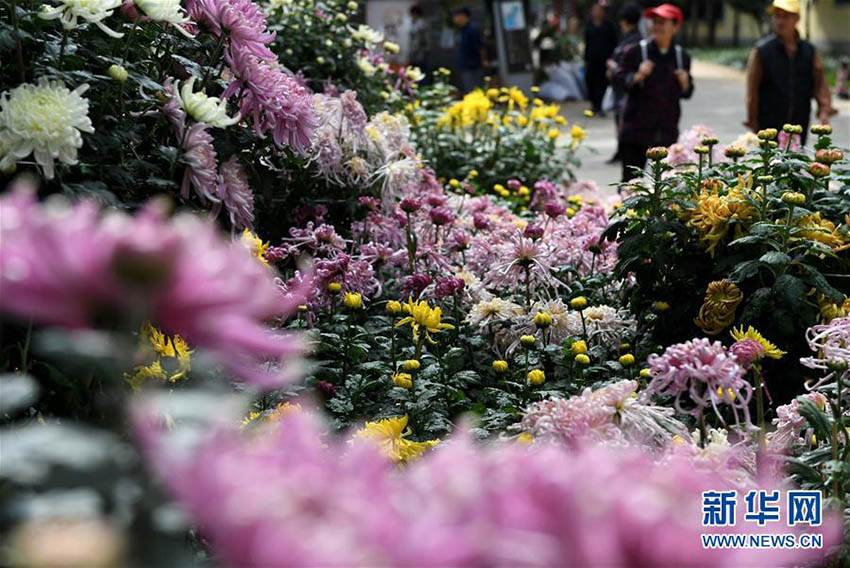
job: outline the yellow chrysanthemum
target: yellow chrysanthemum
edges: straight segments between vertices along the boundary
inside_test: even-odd
[[[509,99],[508,103],[509,109],[513,110],[514,106],[518,106],[520,110],[524,110],[527,106],[529,101],[522,91],[515,87],[510,87],[508,94]]]
[[[431,308],[426,301],[414,302],[411,297],[403,306],[403,311],[408,315],[399,321],[396,325],[397,327],[410,324],[413,330],[413,337],[414,341],[419,341],[420,328],[425,328],[425,338],[433,344],[436,343],[431,337],[431,333],[438,333],[448,329],[454,329],[453,325],[440,322],[442,314],[440,307]]]
[[[269,244],[270,243],[265,243],[255,234],[246,228],[243,231],[241,235],[241,242],[263,265],[268,265],[266,254]]]
[[[150,379],[174,382],[186,377],[191,368],[190,361],[192,352],[183,338],[178,335],[170,337],[148,323],[142,328],[141,335],[142,349],[150,352],[152,348],[154,361],[150,364],[135,366],[133,375],[129,377],[129,382],[134,389],[138,389],[143,383]]]
[[[742,325],[740,328],[733,328],[731,335],[737,342],[746,339],[750,339],[758,342],[764,348],[764,356],[775,359],[779,359],[787,353],[777,348],[777,346],[766,339],[752,326],[749,326],[745,332]]]
[[[743,299],[743,293],[735,284],[725,280],[711,282],[708,286],[704,302],[694,323],[708,335],[717,335],[734,322],[735,312]]]
[[[364,439],[376,443],[382,452],[396,463],[404,463],[417,458],[429,449],[437,445],[441,441],[438,439],[421,442],[417,442],[405,439],[411,432],[407,426],[409,417],[405,415],[401,417],[385,419],[375,422],[367,422],[362,429],[358,430],[354,435],[355,439]]]
[[[719,243],[727,237],[731,224],[736,222],[736,233],[741,234],[741,223],[750,221],[756,218],[757,212],[755,208],[747,199],[743,192],[744,188],[739,186],[731,190],[727,195],[723,195],[716,189],[703,189],[697,198],[695,207],[686,211],[687,226],[700,234],[699,239],[706,247],[707,252],[713,256]]]
[[[793,239],[804,239],[819,242],[833,249],[842,246],[845,242],[846,238],[836,227],[832,221],[823,218],[821,212],[812,214],[801,217],[794,222],[794,227],[799,230],[794,232]]]
[[[439,124],[444,125],[466,127],[476,124],[480,124],[487,123],[490,118],[489,114],[493,104],[492,100],[482,91],[479,89],[468,94],[460,101],[452,105],[447,111],[442,120],[438,121]]]
[[[828,323],[834,319],[838,318],[847,317],[850,313],[850,297],[846,297],[842,303],[834,303],[830,302],[822,295],[818,295],[818,306],[820,314],[820,318],[823,323]]]
[[[575,141],[581,141],[586,139],[586,132],[580,125],[574,124],[571,129],[570,133],[571,137]]]
[[[288,402],[284,402],[277,405],[272,409],[264,411],[252,411],[243,419],[242,426],[244,427],[256,422],[261,423],[271,423],[280,421],[283,417],[302,410],[300,404],[295,404]]]

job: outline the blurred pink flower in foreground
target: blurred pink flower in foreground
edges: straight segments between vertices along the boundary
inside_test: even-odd
[[[289,413],[277,424],[250,432],[220,431],[189,456],[170,445],[158,419],[142,410],[136,414],[137,431],[152,465],[226,564],[238,566],[482,566],[494,565],[605,566],[774,566],[816,562],[840,539],[840,524],[830,515],[821,527],[807,531],[823,534],[824,550],[703,550],[699,534],[709,532],[795,533],[781,521],[760,529],[756,523],[740,523],[735,528],[709,529],[702,527],[701,491],[727,489],[731,486],[685,457],[674,455],[659,463],[632,447],[583,446],[571,450],[557,444],[527,446],[510,442],[481,447],[462,434],[400,470],[369,445],[349,445],[321,438],[312,418],[304,412]]]
[[[20,185],[0,198],[0,310],[38,323],[72,328],[99,327],[133,330],[146,320],[170,334],[179,334],[199,349],[209,350],[226,368],[245,379],[267,387],[282,384],[292,375],[285,365],[262,371],[260,364],[299,352],[299,342],[290,336],[272,332],[263,322],[294,310],[300,298],[284,299],[273,282],[274,275],[240,245],[224,240],[212,222],[187,213],[168,218],[157,202],[150,202],[134,216],[115,210],[103,211],[92,201],[71,205],[59,198],[40,205],[32,188]]]

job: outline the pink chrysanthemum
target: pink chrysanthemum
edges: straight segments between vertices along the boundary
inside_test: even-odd
[[[246,228],[252,228],[254,217],[254,197],[244,169],[236,157],[232,156],[220,166],[220,179],[218,195],[219,200],[227,211],[231,223],[237,231]],[[215,212],[220,208],[218,205]]]
[[[181,196],[185,199],[189,198],[190,188],[194,189],[202,203],[210,202],[218,202],[219,185],[217,157],[213,144],[213,137],[209,134],[207,125],[201,122],[190,125],[183,144],[184,153],[183,158],[187,166],[184,175],[181,191]]]
[[[752,394],[752,386],[743,379],[743,370],[732,355],[720,342],[711,343],[709,339],[701,338],[668,347],[663,355],[652,354],[648,360],[653,378],[647,387],[644,395],[655,395],[674,398],[674,407],[681,413],[700,417],[709,405],[723,423],[724,419],[718,408],[718,404],[728,405],[733,411],[736,424],[740,423],[739,413],[743,413],[744,424],[751,424],[748,405]]]
[[[136,330],[146,320],[170,334],[179,334],[197,349],[207,350],[234,374],[263,386],[278,386],[293,376],[286,366],[267,371],[262,363],[294,354],[300,346],[293,338],[273,332],[263,322],[292,311],[297,303],[284,301],[274,284],[272,273],[244,250],[242,245],[223,240],[212,222],[186,213],[170,219],[152,201],[134,217],[115,211],[104,213],[91,201],[71,206],[59,201],[40,206],[30,188],[20,188],[0,198],[0,289],[0,310],[44,324],[73,328],[98,327],[109,321],[109,328]]]

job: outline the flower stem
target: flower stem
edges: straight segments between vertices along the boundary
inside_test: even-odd
[[[754,367],[753,369],[756,379],[756,394],[757,414],[759,429],[758,441],[760,450],[765,449],[765,419],[763,378],[758,368]]]

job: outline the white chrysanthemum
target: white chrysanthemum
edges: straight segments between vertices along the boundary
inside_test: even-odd
[[[202,122],[214,127],[223,128],[237,123],[242,116],[238,113],[232,118],[227,116],[226,102],[216,97],[209,97],[202,91],[195,93],[193,89],[196,78],[192,77],[181,87],[175,80],[175,88],[179,93],[179,97],[183,108],[196,122]]]
[[[421,69],[416,66],[408,66],[405,73],[408,80],[415,83],[421,81],[425,76]]]
[[[483,301],[474,305],[467,316],[466,320],[470,325],[482,328],[488,324],[503,321],[510,320],[523,314],[523,308],[517,304],[501,299],[503,298],[495,297],[488,301]]]
[[[39,17],[46,20],[59,19],[64,29],[69,30],[76,28],[78,24],[77,20],[80,18],[95,25],[110,37],[117,38],[123,37],[122,33],[116,32],[104,25],[101,21],[111,15],[115,9],[121,5],[121,0],[59,0],[59,6],[42,5]]]
[[[364,56],[359,58],[357,64],[361,71],[368,77],[370,77],[374,75],[376,71],[376,67],[371,63],[368,57]]]
[[[41,77],[38,84],[22,84],[11,91],[0,94],[0,148],[6,148],[0,158],[0,169],[9,169],[18,161],[32,154],[48,179],[52,179],[54,174],[54,159],[70,165],[77,163],[77,151],[83,144],[81,132],[92,133],[94,129],[88,115],[89,101],[81,96],[88,88],[87,83],[71,91],[60,82]]]
[[[590,339],[613,347],[621,343],[625,335],[634,330],[635,322],[626,315],[619,312],[613,307],[605,305],[599,305],[586,308],[583,312],[588,335]],[[584,329],[580,313],[573,310],[566,315],[565,328],[572,336],[582,336]]]
[[[194,37],[185,29],[184,24],[190,21],[182,7],[180,0],[135,0],[135,4],[152,20],[171,24],[175,26],[177,30],[187,37]]]
[[[362,40],[368,43],[377,44],[383,41],[383,34],[373,29],[367,25],[360,25],[357,30],[352,32],[352,37],[355,39]]]

